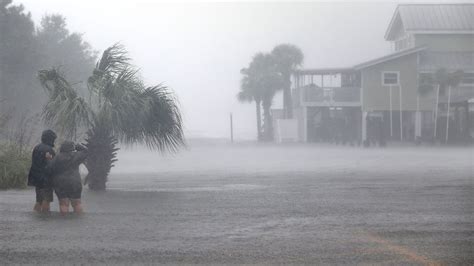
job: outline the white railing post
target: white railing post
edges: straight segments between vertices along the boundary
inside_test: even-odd
[[[446,133],[446,142],[447,144],[449,133],[449,123],[450,107],[451,90],[451,86],[449,86],[448,89],[448,97],[447,112],[447,116]]]
[[[400,116],[400,136],[402,142],[403,140],[403,118],[402,101],[402,87],[403,86],[399,85],[399,100]]]
[[[390,135],[392,139],[393,137],[393,120],[392,116],[393,118],[392,111],[393,113],[392,102],[392,85],[389,85],[389,92],[390,108]]]

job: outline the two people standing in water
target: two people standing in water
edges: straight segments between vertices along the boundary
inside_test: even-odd
[[[87,149],[83,146],[70,141],[64,141],[61,145],[57,156],[54,150],[54,146],[57,135],[51,130],[46,130],[42,133],[41,142],[34,149],[32,155],[32,163],[28,177],[28,186],[35,186],[36,196],[36,202],[33,210],[40,212],[50,212],[50,204],[53,200],[53,190],[59,201],[60,214],[67,214],[71,204],[75,213],[79,214],[83,211],[81,202],[82,184],[78,166],[83,163],[87,159],[88,153]]]

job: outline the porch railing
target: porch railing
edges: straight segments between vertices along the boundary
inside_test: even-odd
[[[322,87],[324,88],[313,86],[308,86],[301,88],[303,91],[303,101],[308,103],[309,102],[360,102],[360,88],[356,87]]]

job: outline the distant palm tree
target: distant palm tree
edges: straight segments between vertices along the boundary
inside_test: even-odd
[[[304,59],[303,53],[297,46],[290,44],[280,44],[273,49],[271,53],[274,58],[276,62],[278,70],[282,76],[284,84],[283,87],[283,101],[285,118],[293,118],[293,111],[291,95],[291,74],[297,67],[301,65]]]
[[[255,75],[256,85],[262,97],[262,102],[264,121],[264,133],[263,138],[268,141],[273,139],[273,121],[271,111],[271,107],[273,103],[273,99],[276,93],[284,87],[284,80],[281,74],[278,70],[278,67],[276,59],[272,54],[264,53],[257,53],[253,58],[249,68],[251,72]]]
[[[90,92],[94,97],[88,103],[83,99],[57,69],[43,70],[39,71],[39,79],[48,94],[49,98],[43,110],[43,117],[46,122],[57,129],[68,138],[76,138],[78,129],[88,128],[86,142],[90,154],[86,163],[89,172],[86,178],[90,189],[97,190],[105,190],[107,177],[116,160],[117,144],[119,140],[125,143],[144,143],[151,148],[161,151],[176,151],[184,142],[181,115],[176,100],[164,85],[146,87],[138,74],[138,70],[132,66],[125,50],[122,45],[116,44],[104,51],[87,83]]]
[[[276,61],[272,54],[264,53],[258,53],[254,55],[249,66],[240,72],[244,75],[241,81],[241,89],[238,95],[239,100],[244,101],[250,101],[254,100],[256,102],[257,120],[257,126],[258,130],[264,129],[262,133],[259,135],[261,140],[265,140],[268,141],[273,139],[273,127],[271,109],[275,93],[283,88],[283,81],[281,73],[278,71]],[[260,104],[263,108],[263,127],[261,126],[260,111]]]
[[[257,130],[257,140],[260,141],[262,140],[261,114],[262,94],[258,87],[255,77],[254,73],[250,72],[249,68],[245,68],[241,70],[242,77],[240,86],[240,90],[237,96],[238,100],[242,102],[250,102],[255,101],[256,108]]]

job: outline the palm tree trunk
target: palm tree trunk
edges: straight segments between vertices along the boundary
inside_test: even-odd
[[[285,118],[289,119],[293,118],[293,111],[291,95],[291,85],[290,76],[289,74],[285,74],[284,81],[285,79],[285,83],[283,91],[283,98],[284,110]]]
[[[273,140],[273,129],[271,113],[270,112],[271,104],[265,104],[265,102],[263,103],[264,115],[264,139],[265,141],[269,141]]]
[[[85,184],[87,184],[91,190],[105,190],[108,174],[109,174],[114,162],[117,161],[116,156],[117,149],[116,146],[118,142],[116,138],[111,134],[111,130],[103,126],[95,126],[87,132],[86,146],[88,149],[89,155],[85,164],[88,170],[88,174],[85,180]]]
[[[436,103],[434,113],[435,111],[434,118],[434,137],[436,141],[437,133],[437,126],[438,112],[439,98],[440,86],[439,83],[437,87],[436,98]]]
[[[422,132],[421,123],[420,104],[419,102],[420,98],[418,93],[417,96],[416,110],[415,117],[415,141],[418,142],[421,137],[421,130]]]
[[[260,141],[262,140],[262,135],[261,118],[261,103],[260,101],[256,101],[256,109],[257,127],[257,140]]]
[[[447,116],[446,120],[447,118],[446,129],[446,140],[445,138],[446,143],[448,142],[449,132],[449,122],[450,106],[451,90],[451,86],[449,86],[448,89],[448,99],[447,112]]]

